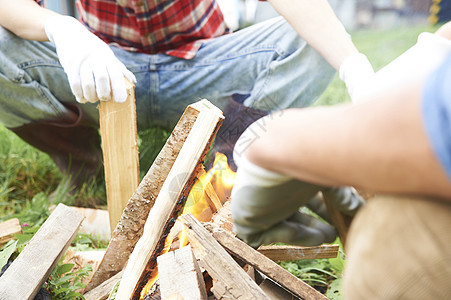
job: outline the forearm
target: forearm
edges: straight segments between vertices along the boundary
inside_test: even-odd
[[[35,2],[31,0],[0,0],[0,7],[2,8],[0,11],[0,25],[11,31],[22,38],[41,41],[47,41],[48,39],[45,33],[44,26],[47,19],[58,14],[54,12],[41,7]]]
[[[352,106],[348,105],[325,108],[313,108],[301,110],[289,110],[280,118],[275,117],[268,125],[266,133],[254,142],[247,151],[247,157],[255,163],[274,171],[290,175],[299,179],[325,185],[349,185],[368,190],[379,192],[437,196],[447,198],[451,196],[451,184],[442,168],[435,157],[423,128],[420,106],[420,98],[421,82],[416,82],[402,88],[381,93],[374,99]]]
[[[326,0],[268,0],[272,5],[291,25],[306,42],[316,50],[337,70],[339,70],[340,65],[349,55],[359,53],[339,20]]]

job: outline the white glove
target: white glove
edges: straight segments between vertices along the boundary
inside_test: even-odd
[[[48,39],[55,44],[57,53],[61,64],[68,77],[69,83],[72,91],[75,96],[77,101],[81,103],[113,100],[120,103],[124,102],[127,98],[126,86],[124,77],[132,82],[136,82],[135,76],[125,67],[123,63],[116,58],[109,46],[96,36],[85,28],[81,23],[74,18],[69,16],[56,16],[49,19],[45,25],[45,29]]]
[[[365,55],[361,53],[357,53],[348,57],[341,65],[339,69],[339,77],[345,84],[352,101],[353,102],[357,102],[361,95],[365,90],[367,85],[371,84],[374,74],[374,70],[369,61]]]

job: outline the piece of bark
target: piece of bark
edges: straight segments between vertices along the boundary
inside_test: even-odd
[[[164,244],[164,239],[183,205],[199,171],[202,167],[202,163],[224,118],[221,111],[216,107],[206,100],[201,100],[190,106],[199,111],[197,118],[183,146],[162,187],[145,223],[143,235],[139,240],[130,257],[124,272],[117,294],[118,299],[139,299],[142,287],[147,283],[149,274],[155,267],[156,258],[160,253]]]
[[[292,293],[303,299],[327,299],[326,297],[304,282],[290,273],[280,266],[265,256],[252,248],[245,243],[238,239],[228,232],[211,223],[205,225],[206,227],[217,241],[228,251],[234,256],[250,265],[288,290]]]
[[[120,272],[110,278],[96,287],[83,295],[85,299],[86,300],[106,300],[114,287],[116,285],[117,281],[121,279],[124,271],[120,271]]]
[[[334,244],[332,245],[324,245],[308,247],[296,246],[281,246],[277,245],[273,246],[262,246],[257,249],[260,253],[264,255],[270,259],[274,261],[296,260],[307,259],[334,258],[338,256],[339,244]]]
[[[110,223],[110,230],[113,231],[118,223],[130,197],[135,191],[139,182],[139,159],[137,143],[136,109],[134,91],[134,85],[126,79],[128,97],[124,103],[119,103],[112,101],[100,101],[99,108],[99,117],[104,166],[107,201]]]
[[[201,111],[192,106],[188,106],[150,168],[147,173],[141,181],[137,189],[130,199],[114,232],[108,246],[104,257],[97,271],[88,285],[86,289],[87,291],[95,287],[123,269],[140,237],[142,236],[143,228],[150,210],[153,206],[166,178],[168,175],[200,112]]]
[[[11,219],[0,223],[0,247],[5,244],[9,241],[14,238],[13,235],[22,233],[22,228],[20,224],[20,222],[18,218],[13,218]]]
[[[201,266],[206,269],[210,276],[215,280],[213,292],[223,297],[233,297],[230,299],[269,299],[267,296],[228,253],[224,249],[202,225],[198,220],[194,218],[191,214],[187,214],[180,217],[187,228],[187,237],[190,242],[196,257],[200,260]]]
[[[77,233],[83,218],[75,209],[59,204],[26,246],[5,272],[0,278],[0,299],[4,300],[33,299],[58,262]]]
[[[190,246],[189,245],[161,255],[157,258],[160,287],[162,299],[167,299],[172,295],[177,294],[186,299],[192,299],[207,300],[207,294],[205,284],[201,271],[195,258]]]

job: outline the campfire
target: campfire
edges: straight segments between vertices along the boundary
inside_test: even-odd
[[[217,153],[212,167],[207,173],[202,169],[189,193],[181,213],[182,216],[190,214],[200,221],[207,222],[211,221],[213,216],[222,206],[228,199],[236,174],[229,166],[227,162],[227,157],[221,153]],[[186,229],[180,221],[176,220],[165,240],[163,248],[160,255],[182,248],[189,244]],[[158,266],[151,271],[150,277],[140,294],[140,299],[148,300],[157,298],[154,294],[159,295],[159,287],[157,282],[158,278]],[[220,199],[215,191],[218,191],[222,196]]]
[[[182,299],[327,299],[326,297],[278,265],[274,261],[337,257],[339,245],[326,245],[315,247],[265,246],[255,250],[236,238],[232,232],[230,208],[230,191],[234,183],[235,173],[229,168],[225,154],[217,154],[212,169],[204,171],[203,163],[224,117],[221,111],[206,100],[202,100],[187,107],[166,143],[134,193],[130,198],[112,235],[107,250],[84,291],[84,299],[106,299],[113,288],[117,286],[116,300]],[[78,216],[72,227],[67,231],[65,247],[80,225]],[[65,251],[56,249],[58,254]],[[69,215],[66,211],[60,215]],[[59,259],[56,253],[54,261]]]

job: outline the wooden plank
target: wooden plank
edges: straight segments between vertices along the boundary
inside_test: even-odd
[[[179,295],[184,299],[196,299],[203,300],[207,299],[207,294],[202,274],[190,246],[188,245],[177,250],[169,252],[160,256],[157,258],[161,297],[165,299],[175,294]]]
[[[0,223],[0,247],[4,244],[14,238],[12,234],[17,234],[22,233],[22,228],[20,224],[20,222],[18,218],[13,218],[11,219]]]
[[[309,259],[332,258],[337,257],[339,248],[339,244],[334,244],[332,245],[324,245],[308,247],[296,246],[281,246],[277,245],[269,246],[262,246],[257,249],[260,253],[264,255],[270,259],[274,261],[294,260]]]
[[[59,204],[53,212],[36,233],[27,245],[0,278],[0,299],[4,300],[33,299],[40,288],[58,262],[77,233],[83,218],[75,209]]]
[[[128,97],[124,103],[117,103],[113,101],[100,101],[99,108],[99,112],[100,128],[104,163],[106,190],[111,232],[114,230],[121,217],[123,210],[126,206],[129,199],[139,185],[139,159],[137,143],[136,109],[134,91],[134,85],[127,81],[127,85]]]
[[[211,223],[206,226],[216,240],[228,251],[241,260],[250,265],[294,294],[303,299],[319,299],[326,300],[327,298],[312,287],[293,275],[277,264],[262,254],[252,248],[226,231],[214,224]]]
[[[150,168],[147,173],[141,181],[137,189],[128,202],[124,210],[120,220],[113,233],[104,257],[98,269],[86,289],[87,292],[123,269],[139,239],[142,235],[144,225],[151,209],[180,151],[195,123],[200,111],[192,106],[188,106]]]
[[[202,162],[205,157],[214,138],[224,118],[221,111],[206,100],[202,100],[193,104],[192,107],[200,112],[187,138],[164,183],[153,207],[150,211],[146,222],[144,226],[144,231],[130,257],[124,272],[117,294],[118,299],[139,299],[140,288],[147,283],[147,274],[143,274],[145,269],[152,269],[155,267],[147,267],[148,264],[152,266],[155,262],[150,260],[153,256],[155,260],[160,253],[155,252],[162,250],[157,247],[161,241],[165,233],[169,232],[169,223],[173,217],[175,217],[177,205],[181,205],[180,200],[187,196],[197,174],[202,166]]]
[[[190,242],[196,257],[200,260],[201,266],[207,270],[209,274],[217,283],[214,284],[214,289],[223,297],[231,297],[231,299],[269,299],[267,296],[238,264],[221,246],[201,224],[201,223],[190,214],[187,214],[180,217],[187,228],[187,237]]]
[[[123,272],[124,271],[121,271],[108,279],[104,282],[100,284],[95,288],[91,290],[83,295],[85,299],[86,300],[103,300],[107,299],[110,293],[118,281],[122,278]]]

